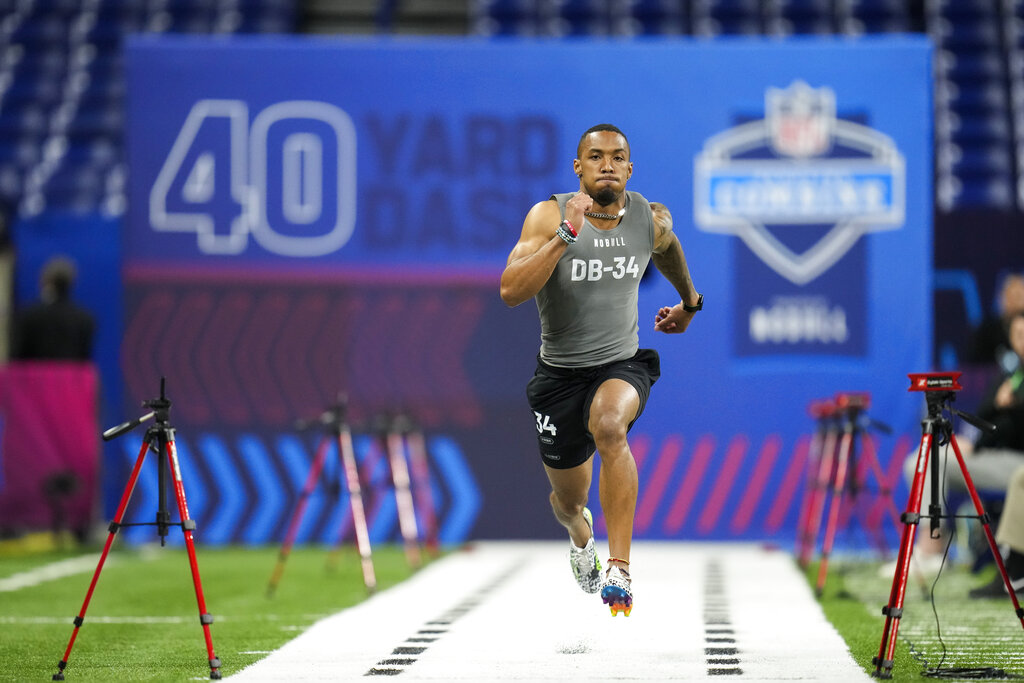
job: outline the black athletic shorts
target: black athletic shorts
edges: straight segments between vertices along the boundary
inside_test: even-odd
[[[590,406],[598,387],[606,380],[616,378],[629,382],[636,390],[640,400],[637,418],[643,411],[652,386],[660,376],[660,359],[656,350],[641,349],[631,358],[595,367],[577,368],[562,368],[549,365],[538,359],[537,368],[527,387],[527,397],[535,418],[540,453],[545,464],[555,469],[568,469],[586,462],[597,449],[588,429]]]

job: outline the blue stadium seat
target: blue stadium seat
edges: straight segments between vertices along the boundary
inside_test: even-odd
[[[999,25],[995,17],[988,17],[974,21],[955,21],[945,18],[935,23],[935,28],[931,32],[933,38],[944,48],[956,51],[999,50],[1001,41]]]
[[[49,124],[49,110],[31,97],[16,101],[6,101],[0,112],[0,139],[14,140],[22,136],[42,136],[47,132]]]
[[[1011,149],[1004,145],[980,145],[961,148],[961,158],[952,164],[951,172],[961,178],[976,178],[1009,177],[1013,171],[1013,163]]]
[[[958,115],[952,120],[950,133],[952,141],[963,147],[973,145],[1009,145],[1012,140],[1011,128],[1006,112],[1000,112],[993,115]]]
[[[951,208],[978,208],[982,207],[1008,209],[1014,205],[1014,197],[1013,184],[1010,177],[998,177],[990,179],[958,179],[960,183],[959,190],[954,193]]]
[[[9,42],[23,45],[31,52],[37,52],[51,48],[59,48],[65,46],[68,36],[68,24],[65,17],[55,14],[31,16],[21,23],[12,33]]]
[[[537,0],[476,0],[472,13],[474,17],[472,24],[472,31],[479,35],[502,36],[522,36],[535,35],[538,31],[540,20]]]
[[[937,53],[936,62],[939,73],[958,82],[965,81],[979,81],[985,79],[1002,79],[1005,72],[1005,64],[998,52],[994,50],[989,50],[972,53],[954,53],[948,50],[941,50]]]
[[[965,22],[982,18],[996,18],[1000,13],[1000,0],[931,0],[926,6],[926,11],[941,16],[947,17],[959,22]]]
[[[704,36],[725,35],[757,35],[763,32],[762,20],[759,0],[696,0],[692,7],[694,32]]]
[[[862,34],[900,32],[908,31],[910,27],[910,18],[906,3],[902,0],[836,0],[836,13],[840,31],[849,34]]]
[[[618,32],[645,35],[674,35],[688,33],[690,29],[686,14],[684,10],[682,0],[629,0],[627,12],[630,19],[631,30]]]
[[[767,33],[774,35],[812,34],[827,35],[835,32],[835,15],[831,0],[765,0],[764,11]]]
[[[547,0],[546,18],[543,24],[542,34],[554,36],[596,36],[607,35],[611,29],[611,15],[608,0]]]
[[[949,107],[951,111],[966,115],[983,114],[995,114],[1008,111],[1008,99],[1006,91],[1000,82],[993,80],[988,80],[980,82],[970,82],[950,83],[944,87],[937,88],[937,93],[944,93],[945,97],[937,96],[937,103]]]

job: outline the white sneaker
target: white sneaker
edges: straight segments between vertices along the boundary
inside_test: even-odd
[[[943,562],[943,557],[941,554],[925,553],[916,550],[911,554],[910,573],[919,575],[928,578],[933,577],[938,573],[942,566]],[[893,579],[897,568],[897,559],[886,563],[880,567],[878,573],[879,577]]]
[[[593,532],[593,524],[592,515],[588,508],[584,508],[583,516],[591,530],[591,535],[586,544],[583,548],[577,548],[570,538],[570,549],[569,558],[573,573],[580,588],[587,593],[596,593],[601,587],[601,566],[597,555]]]

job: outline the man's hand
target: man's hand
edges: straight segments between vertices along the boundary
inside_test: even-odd
[[[584,221],[584,213],[592,208],[593,204],[593,199],[583,191],[579,191],[567,200],[565,211],[565,219],[568,220],[575,230],[579,232]]]
[[[656,314],[654,330],[662,332],[672,334],[685,332],[696,312],[689,312],[684,310],[682,302],[671,307],[661,307]]]

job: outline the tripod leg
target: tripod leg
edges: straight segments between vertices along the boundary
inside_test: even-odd
[[[838,518],[843,497],[848,463],[852,449],[853,435],[852,431],[845,431],[840,444],[825,535],[823,541],[816,587],[816,594],[820,597],[823,593],[828,569],[829,559],[833,545]]]
[[[416,493],[415,499],[420,502],[420,517],[424,520],[426,544],[429,551],[436,554],[439,545],[436,515],[430,481],[430,475],[424,437],[422,432],[418,430],[410,431],[406,438],[409,450],[414,486]]]
[[[889,551],[889,546],[884,532],[881,527],[881,519],[884,512],[888,511],[895,527],[899,525],[899,514],[892,497],[892,493],[878,458],[878,450],[871,439],[865,436],[864,440],[866,461],[878,486],[878,492],[870,506],[871,510],[868,519],[868,526],[874,532],[879,543],[880,550],[887,558]]]
[[[819,429],[813,434],[808,453],[805,481],[805,490],[801,501],[800,514],[797,527],[797,555],[799,565],[804,568],[808,567],[813,544],[809,537],[811,513],[817,492],[816,485],[817,467],[820,461],[823,438],[823,432]]]
[[[902,615],[907,580],[917,527],[920,520],[920,506],[923,493],[924,481],[933,440],[933,423],[930,419],[925,421],[914,477],[912,482],[906,511],[902,520],[904,525],[889,601],[882,609],[885,619],[882,637],[877,655],[873,659],[876,668],[872,675],[877,678],[890,679],[899,622]]]
[[[402,435],[395,430],[391,430],[385,435],[399,518],[399,524],[404,541],[407,560],[410,566],[414,568],[419,567],[421,563],[417,526],[414,503],[411,492],[409,472],[405,456]]]
[[[189,560],[201,623],[204,633],[211,679],[221,679],[220,669],[221,661],[215,656],[210,629],[210,624],[214,622],[212,615],[208,613],[205,602],[196,557],[193,538],[194,521],[190,518],[181,475],[179,460],[173,438],[166,436],[168,462],[171,470],[175,494]],[[172,433],[168,427],[168,433]]]
[[[1010,580],[996,542],[990,528],[989,517],[979,497],[964,461],[954,434],[950,440],[952,446],[969,492],[973,503],[978,514],[988,543],[1009,596],[1012,602],[1017,616],[1024,628],[1024,611],[1019,602]]]
[[[833,469],[837,440],[837,432],[834,427],[830,425],[824,439],[812,503],[808,524],[807,541],[807,557],[803,558],[804,564],[809,564],[810,553],[816,543],[827,496],[828,487],[833,475]]]
[[[345,480],[347,485],[357,545],[361,560],[364,582],[368,591],[372,593],[376,588],[376,581],[372,557],[372,553],[360,486],[358,469],[350,431],[347,427],[341,429],[337,434],[339,454],[345,473]]]
[[[283,573],[285,564],[290,553],[306,508],[309,498],[316,486],[323,466],[330,443],[330,439],[324,438],[318,448],[306,480],[289,523],[288,529],[273,572],[267,585],[267,597],[272,597]]]
[[[96,586],[100,574],[132,494],[147,452],[150,446],[148,441],[144,440],[121,498],[113,520],[109,527],[109,532],[96,568],[80,610],[74,621],[74,628],[62,659],[58,664],[59,672],[53,676],[53,680],[64,680],[63,673],[79,630],[84,622],[85,614]]]

